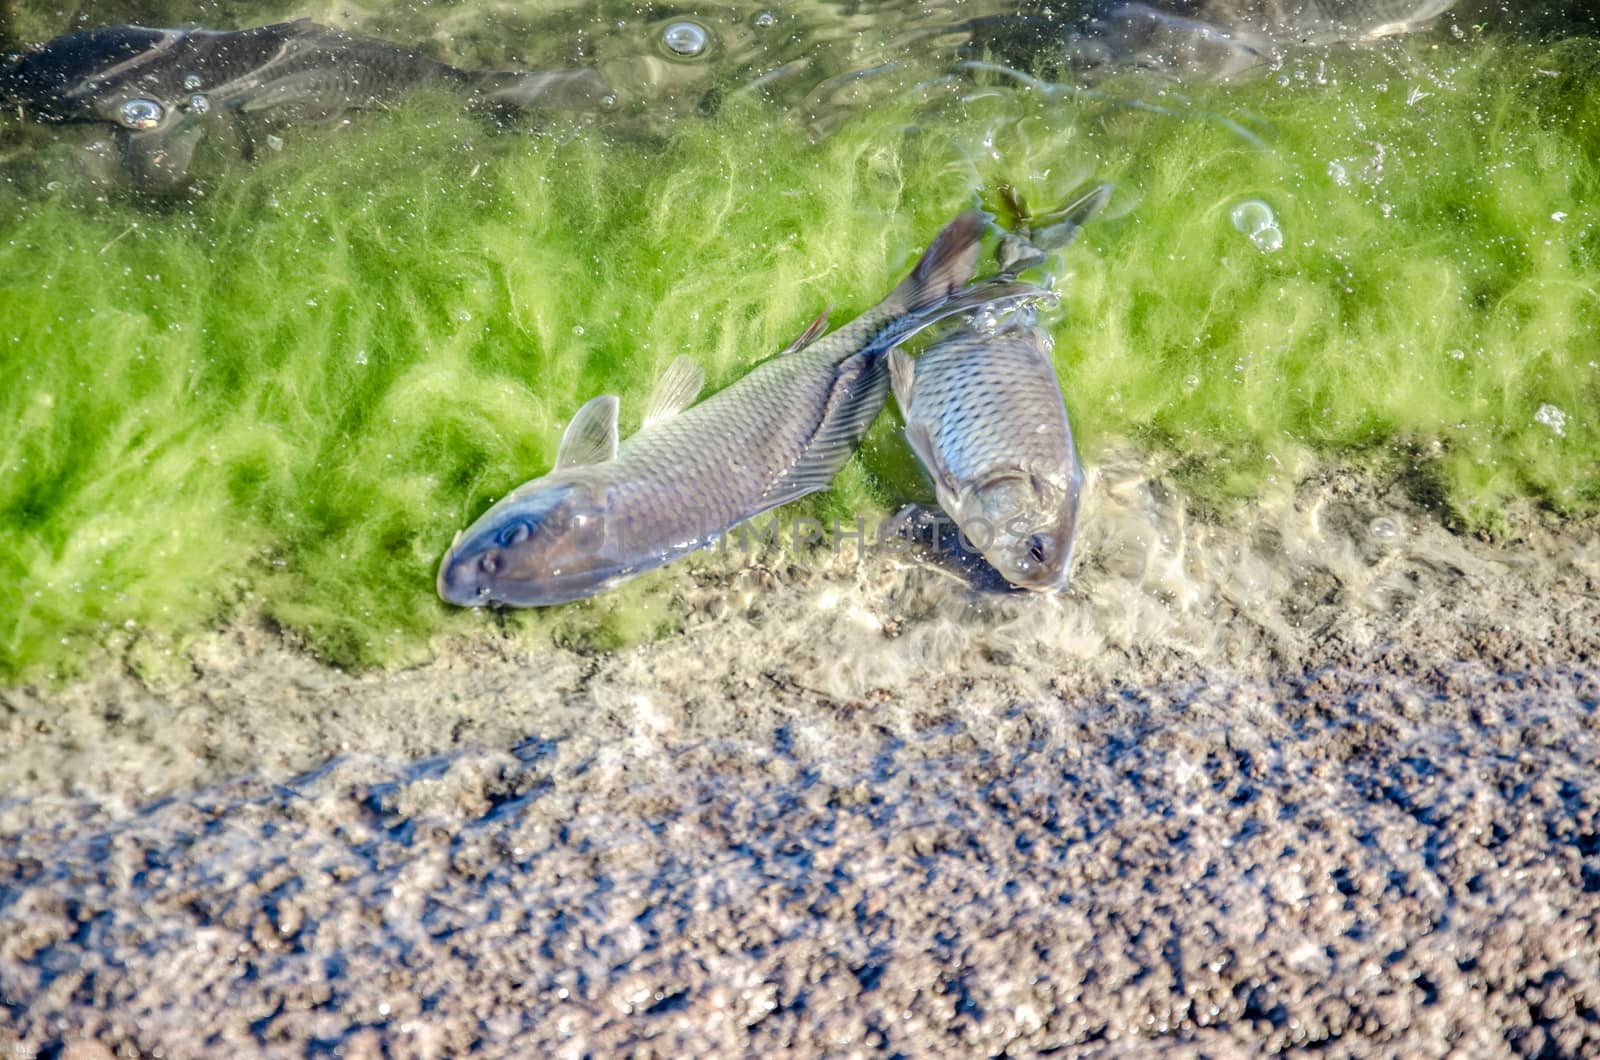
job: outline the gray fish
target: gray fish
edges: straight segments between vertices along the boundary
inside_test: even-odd
[[[1282,43],[1369,40],[1414,31],[1451,9],[1456,0],[1207,0],[1199,6],[1198,18],[1234,31],[1255,31]]]
[[[101,123],[115,128],[125,168],[137,185],[160,189],[183,181],[197,145],[207,130],[229,122],[249,139],[254,127],[331,119],[350,110],[384,106],[420,85],[441,84],[459,89],[472,99],[513,107],[597,107],[608,90],[602,76],[590,69],[527,74],[462,70],[394,44],[339,32],[303,19],[236,31],[184,30],[118,25],[65,34],[0,67],[0,102],[45,121]]]
[[[826,311],[782,354],[760,365],[732,385],[691,407],[703,384],[703,371],[688,357],[674,361],[656,390],[640,431],[618,445],[616,397],[599,396],[580,409],[562,439],[554,470],[512,491],[454,540],[438,568],[437,588],[442,599],[460,605],[545,606],[590,596],[710,543],[728,529],[773,508],[829,486],[888,398],[884,356],[890,348],[937,320],[982,306],[1007,307],[1047,294],[1036,287],[1008,282],[969,285],[984,227],[984,215],[970,210],[946,226],[906,279],[881,304],[824,338]]]
[[[1455,5],[1455,0],[1169,0],[1163,3],[1113,1],[1090,20],[1090,39],[1098,43],[1113,62],[1130,61],[1179,74],[1231,77],[1275,59],[1289,46],[1369,41],[1419,30]]]
[[[1033,590],[1064,590],[1069,578],[1082,476],[1065,407],[1050,354],[1052,342],[1048,334],[1021,315],[997,332],[971,322],[913,360],[900,348],[890,352],[890,370],[895,396],[905,418],[907,441],[933,480],[939,503],[974,548],[1011,584]],[[1033,217],[1013,189],[1001,189],[1015,220],[1015,231],[1003,234],[995,253],[1004,277],[1044,263],[1049,251],[1066,246],[1109,199],[1110,185],[1100,183],[1050,215]]]
[[[894,394],[905,418],[907,440],[933,480],[938,501],[973,547],[1011,584],[1031,590],[1064,590],[1069,578],[1082,476],[1066,411],[1050,356],[1051,337],[1029,321],[1017,320],[993,334],[969,324],[913,359],[897,348],[889,355]]]

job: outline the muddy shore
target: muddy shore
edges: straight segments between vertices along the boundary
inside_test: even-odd
[[[1096,481],[1072,595],[976,597],[946,572],[904,559],[696,560],[672,588],[679,633],[613,653],[575,651],[490,631],[416,670],[355,676],[326,668],[248,623],[194,647],[192,680],[156,689],[118,672],[64,689],[0,690],[0,1055],[304,1055],[388,1056],[787,1053],[1252,1055],[1314,1045],[1338,1056],[1600,1053],[1600,540],[1594,528],[1525,517],[1509,544],[1455,536],[1400,492],[1351,475],[1303,483],[1292,498],[1217,521],[1199,519],[1161,477],[1115,462]]]

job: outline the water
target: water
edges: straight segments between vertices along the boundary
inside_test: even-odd
[[[1117,1051],[1125,1045],[1258,1052],[1321,1044],[1354,1053],[1592,1053],[1600,804],[1600,581],[1594,368],[1593,47],[1559,11],[1523,12],[1517,39],[1476,29],[1497,12],[1465,5],[1417,33],[1386,3],[1285,34],[1277,5],[1187,4],[1184,17],[981,3],[664,7],[484,3],[306,9],[305,14],[470,68],[597,69],[612,102],[562,115],[478,115],[437,94],[415,106],[207,138],[176,195],[129,191],[104,130],[0,122],[0,659],[0,1049],[46,1053],[81,1035],[126,1052],[612,1053]],[[927,492],[888,413],[832,493],[785,516],[827,528],[822,547],[711,552],[591,603],[544,614],[470,614],[437,604],[430,573],[452,530],[548,459],[570,412],[597,392],[619,392],[630,430],[661,367],[688,351],[724,386],[833,302],[839,320],[893,282],[942,220],[1007,181],[1043,212],[1095,178],[1116,185],[1108,209],[1044,269],[1058,281],[1055,359],[1091,472],[1071,592],[1008,595],[940,555],[873,549],[849,530]],[[123,3],[8,8],[0,32],[35,40],[99,19],[242,26],[285,10]],[[218,111],[199,76],[180,81],[190,111]]]

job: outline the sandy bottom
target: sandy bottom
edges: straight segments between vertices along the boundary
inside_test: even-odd
[[[1494,546],[1448,534],[1398,492],[1346,475],[1303,485],[1293,499],[1219,524],[1199,521],[1159,478],[1131,463],[1099,475],[1071,596],[976,596],[946,572],[906,560],[696,561],[671,585],[681,633],[612,654],[578,652],[488,632],[415,671],[354,676],[323,668],[262,631],[240,626],[195,648],[193,681],[159,690],[117,674],[59,691],[0,691],[0,1047],[0,1054],[218,1056],[335,1052],[350,1056],[807,1053],[1252,1055],[1315,1044],[1336,1055],[1600,1055],[1600,542],[1593,528],[1523,523],[1518,544]]]

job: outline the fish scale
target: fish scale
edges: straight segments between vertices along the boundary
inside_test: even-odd
[[[1040,353],[1047,347],[1027,328],[990,336],[968,331],[931,348],[915,361],[915,414],[918,422],[925,425],[943,468],[955,481],[973,481],[1002,467],[1063,467],[1070,452],[1061,439],[1071,434],[1052,366]]]
[[[567,481],[608,490],[615,515],[611,516],[622,544],[662,535],[683,545],[673,555],[698,547],[714,534],[742,520],[749,509],[798,462],[823,424],[821,412],[842,373],[826,370],[858,354],[846,341],[829,338],[811,348],[766,364],[751,372],[737,389],[728,388],[659,425],[621,443],[615,461],[562,473]],[[886,375],[880,370],[861,373],[860,399],[881,407],[885,399]]]

